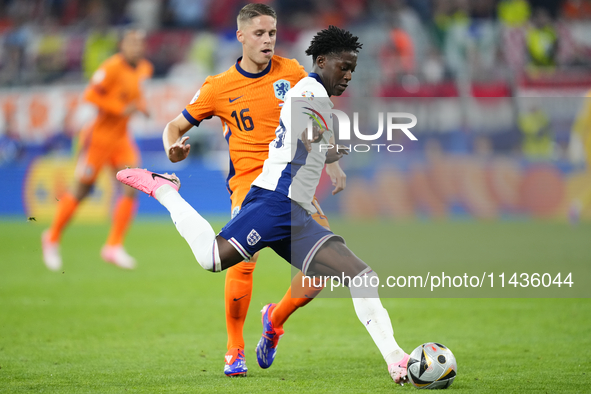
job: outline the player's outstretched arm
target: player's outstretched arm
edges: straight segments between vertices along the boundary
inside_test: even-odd
[[[190,144],[185,144],[189,137],[185,137],[181,138],[193,125],[185,119],[185,117],[181,114],[172,121],[167,124],[163,133],[163,143],[165,151],[170,161],[174,163],[184,160],[188,155],[190,151]]]

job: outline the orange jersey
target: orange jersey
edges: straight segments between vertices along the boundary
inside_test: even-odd
[[[263,164],[268,156],[269,144],[275,137],[275,131],[278,125],[282,103],[285,93],[307,74],[302,66],[296,60],[273,56],[266,69],[258,74],[247,73],[240,66],[241,58],[226,72],[207,78],[191,102],[182,113],[188,121],[196,126],[204,119],[214,116],[221,118],[224,135],[229,145],[230,163],[230,170],[227,181],[227,187],[232,197],[232,209],[240,205],[255,178],[261,173]]]
[[[111,145],[123,138],[127,137],[127,126],[130,115],[123,115],[125,108],[134,102],[141,109],[145,109],[145,103],[141,87],[143,81],[152,76],[153,68],[148,60],[141,60],[134,68],[125,60],[121,54],[116,54],[105,61],[94,74],[84,93],[84,99],[98,107],[98,114],[96,119],[87,131],[86,142],[101,145]]]

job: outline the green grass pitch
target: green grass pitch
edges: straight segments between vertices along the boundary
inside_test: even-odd
[[[290,283],[290,267],[269,250],[263,252],[255,273],[254,293],[244,331],[249,377],[231,379],[222,375],[226,342],[223,296],[224,275],[205,272],[195,262],[189,249],[170,222],[136,220],[128,236],[127,250],[138,259],[139,267],[134,271],[123,271],[100,261],[99,252],[108,230],[107,225],[71,225],[62,242],[64,269],[60,273],[48,272],[41,261],[40,236],[44,224],[23,221],[0,221],[0,393],[44,392],[67,393],[255,393],[259,392],[346,393],[415,392],[412,386],[397,387],[387,373],[384,360],[356,316],[350,299],[318,299],[296,313],[286,324],[275,364],[265,371],[257,366],[254,350],[261,333],[260,310],[266,303],[279,301]],[[591,303],[589,299],[384,299],[383,304],[389,310],[398,343],[408,352],[423,342],[436,341],[449,346],[457,358],[459,372],[449,391],[470,393],[525,392],[590,392]],[[530,222],[504,222],[491,226],[476,222],[431,224],[416,222],[393,226],[400,261],[411,261],[415,255],[428,256],[428,245],[416,243],[421,239],[437,239],[440,243],[479,232],[484,243],[489,231],[499,231],[517,238],[536,234],[539,245],[563,245],[565,258],[585,259],[591,265],[591,226],[585,224],[573,230],[565,224]],[[512,244],[510,254],[533,262],[546,257],[548,250],[529,241]],[[371,242],[354,242],[356,255],[363,256]],[[481,256],[475,246],[467,251],[476,262]],[[374,229],[377,225],[360,223],[358,229]],[[333,221],[333,227],[338,233],[339,221]]]

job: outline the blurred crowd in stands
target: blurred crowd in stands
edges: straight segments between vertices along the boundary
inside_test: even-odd
[[[591,82],[591,0],[267,0],[277,11],[279,16],[277,54],[296,58],[308,68],[312,62],[303,54],[314,32],[331,24],[347,28],[359,35],[364,45],[354,86],[364,94],[391,96],[457,96],[462,80],[471,81],[474,95],[511,95],[511,86],[522,80],[547,80],[579,85]],[[225,70],[240,56],[241,48],[235,39],[236,15],[246,0],[0,0],[0,87],[62,83],[84,83],[105,58],[116,52],[120,30],[130,25],[144,27],[148,33],[147,57],[154,63],[156,78],[172,78],[190,75],[196,78]]]

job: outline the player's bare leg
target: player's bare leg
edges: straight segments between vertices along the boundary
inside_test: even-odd
[[[168,209],[177,229],[190,246],[197,261],[204,269],[215,272],[219,272],[237,264],[247,258],[251,258],[244,251],[240,252],[227,240],[215,234],[210,224],[197,213],[179,194],[180,182],[176,176],[162,175],[139,169],[129,169],[118,172],[117,179],[154,197]],[[403,359],[407,356],[394,339],[392,326],[387,311],[383,308],[376,288],[369,286],[349,286],[356,313],[378,347],[388,365],[389,372],[396,383],[403,384],[406,380],[406,366]],[[316,275],[329,276],[343,274],[352,278],[354,284],[356,277],[366,277],[360,282],[372,284],[370,277],[377,276],[367,265],[356,256],[340,241],[328,240],[316,254],[310,268]]]
[[[372,277],[378,277],[370,268],[341,242],[333,239],[326,242],[316,255],[310,266],[311,271],[320,276],[336,276],[340,278],[344,276],[351,278],[349,286],[355,310],[359,319],[364,325],[379,349],[387,364],[389,373],[395,382],[402,385],[407,382],[406,364],[408,360],[408,356],[400,347],[394,338],[392,325],[388,313],[383,307],[380,300],[377,287],[372,286]],[[360,280],[356,281],[357,276]]]

